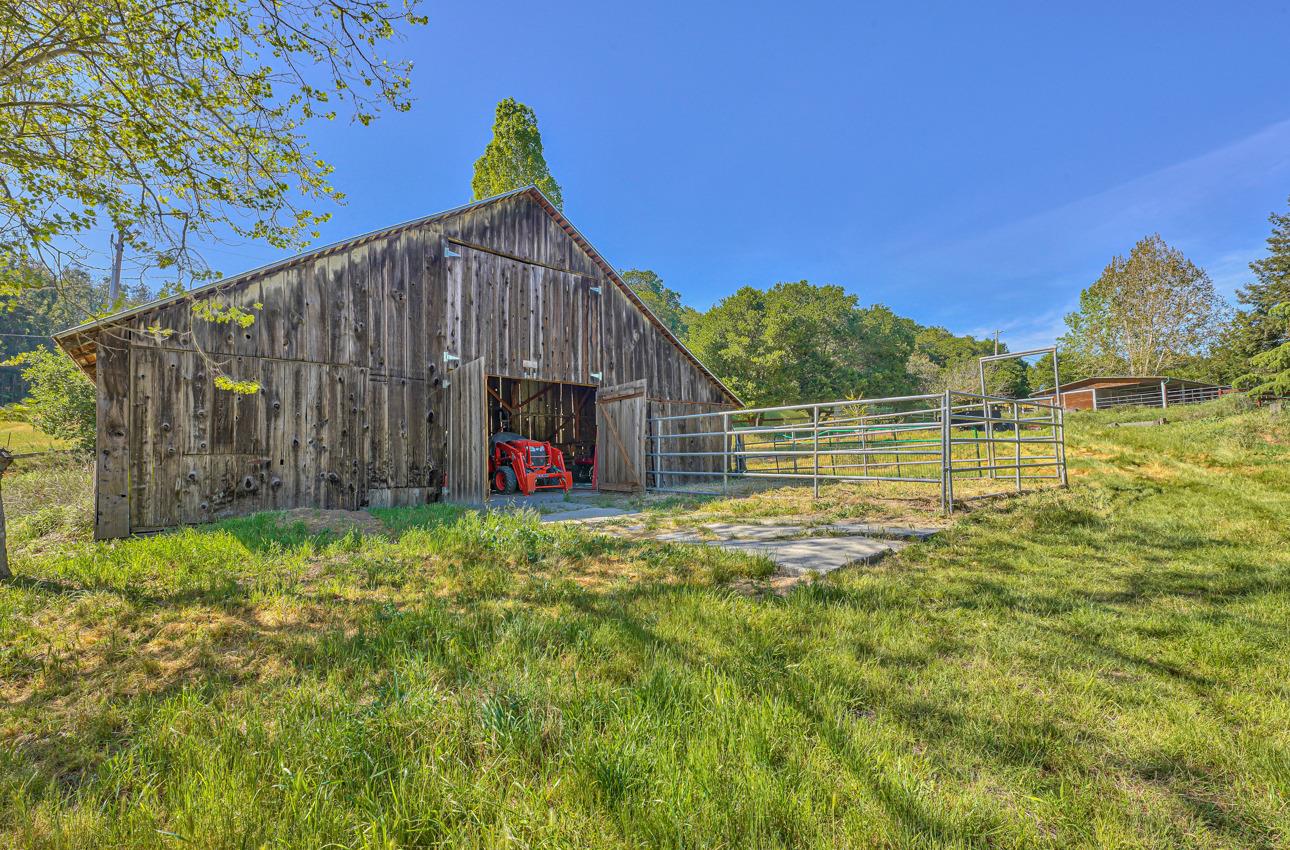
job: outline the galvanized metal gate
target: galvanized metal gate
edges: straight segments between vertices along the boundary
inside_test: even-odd
[[[938,394],[852,400],[649,418],[648,489],[662,492],[731,493],[742,480],[771,479],[811,483],[817,496],[822,481],[895,482],[940,486],[940,503],[946,512],[954,510],[954,479],[975,478],[974,494],[1005,486],[1019,492],[1030,482],[1047,479],[1065,486],[1067,482],[1063,415],[1060,407],[1039,401],[946,391]]]

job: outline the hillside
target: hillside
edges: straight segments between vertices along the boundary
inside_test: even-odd
[[[1070,416],[1072,487],[976,507],[938,537],[873,567],[847,569],[780,595],[764,592],[767,562],[712,550],[595,537],[580,528],[541,526],[532,515],[480,516],[442,507],[377,511],[366,533],[319,533],[263,515],[214,527],[98,546],[88,541],[87,471],[79,467],[12,472],[4,481],[16,582],[0,588],[0,837],[22,847],[465,846],[889,846],[896,845],[1273,847],[1290,840],[1290,417],[1228,401],[1170,412],[1166,426],[1115,427],[1160,411]],[[832,511],[866,511],[865,498],[834,489]]]

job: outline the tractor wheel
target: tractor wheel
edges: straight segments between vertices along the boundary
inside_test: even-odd
[[[510,494],[516,492],[517,488],[517,479],[513,470],[508,467],[501,467],[496,472],[494,478],[494,486],[497,491],[504,494]]]

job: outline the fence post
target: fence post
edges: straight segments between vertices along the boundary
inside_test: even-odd
[[[1021,425],[1021,417],[1019,407],[1019,402],[1013,401],[1013,420],[1015,447],[1015,481],[1016,491],[1019,495],[1023,490],[1022,480],[1022,469],[1021,462],[1022,458]]]
[[[662,442],[658,437],[658,433],[662,426],[658,420],[647,418],[647,446],[651,454],[649,467],[652,467],[654,487],[659,490],[663,485],[660,474],[660,454],[662,450]],[[648,492],[648,475],[645,486]]]
[[[722,482],[722,490],[723,494],[728,494],[728,478],[730,463],[730,416],[728,412],[722,413],[723,459]]]
[[[989,401],[985,396],[984,386],[982,392],[982,410],[986,420],[985,425],[987,445],[987,457],[989,469],[989,478],[993,479],[997,477],[995,444],[993,438],[993,411]]]
[[[869,454],[867,438],[867,433],[868,425],[862,418],[860,422],[861,453],[863,472],[863,477],[868,477],[869,473]]]
[[[819,407],[817,404],[813,409],[813,497],[819,499]]]
[[[941,416],[942,433],[941,437],[942,451],[942,512],[948,515],[953,513],[952,449],[951,430],[951,397],[950,390],[946,389],[943,396]]]
[[[1064,408],[1058,407],[1054,412],[1056,424],[1055,436],[1059,450],[1057,453],[1060,458],[1060,465],[1061,485],[1063,488],[1068,487],[1068,481],[1065,448],[1064,419]]]

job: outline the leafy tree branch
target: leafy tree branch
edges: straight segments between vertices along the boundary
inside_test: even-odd
[[[425,23],[414,0],[331,0],[322,4],[297,0],[125,0],[79,3],[68,0],[0,1],[0,297],[34,286],[31,269],[46,270],[55,281],[64,267],[85,254],[84,235],[104,224],[123,234],[128,250],[143,263],[167,271],[177,288],[215,276],[194,246],[227,233],[290,250],[305,246],[329,214],[314,210],[315,202],[340,202],[344,195],[329,183],[330,167],[315,154],[302,129],[308,121],[348,116],[365,125],[384,108],[409,109],[410,63],[384,59],[380,50],[405,27]]]

